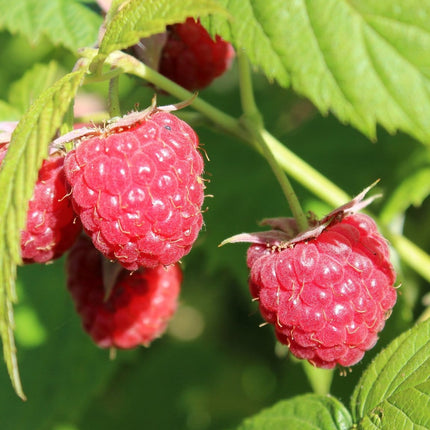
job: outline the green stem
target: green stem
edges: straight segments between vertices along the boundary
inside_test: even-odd
[[[303,361],[303,368],[307,376],[309,382],[315,394],[326,395],[330,393],[330,389],[333,377],[334,371],[325,369],[318,368],[312,365],[307,361]]]
[[[254,141],[265,157],[279,183],[288,203],[300,231],[305,231],[308,227],[307,219],[294,190],[286,174],[282,169],[266,141],[263,135],[264,127],[262,118],[255,101],[251,74],[248,60],[242,51],[238,50],[238,56],[239,76],[241,101],[244,114],[242,120],[246,128],[254,138]]]
[[[349,195],[288,149],[266,130],[262,128],[259,132],[261,137],[270,148],[271,152],[285,172],[325,202],[336,207],[350,200]],[[116,51],[108,57],[107,62],[111,65],[118,67],[117,73],[126,72],[144,79],[163,89],[181,100],[191,99],[192,94],[156,72],[134,58],[122,52]],[[397,250],[405,263],[430,282],[430,256],[402,235],[394,234],[385,229],[384,234]],[[194,109],[202,114],[219,128],[237,137],[247,143],[252,142],[254,138],[238,119],[232,117],[217,109],[197,96],[191,104]]]
[[[111,118],[121,116],[120,104],[119,99],[119,76],[116,76],[109,80],[109,87],[108,106],[108,110]]]

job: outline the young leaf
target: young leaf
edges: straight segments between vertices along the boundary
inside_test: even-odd
[[[278,403],[272,407],[261,412],[255,416],[247,419],[238,428],[238,430],[286,430],[346,430],[350,429],[352,424],[350,414],[343,404],[334,397],[311,394],[306,394],[284,401]]]
[[[21,0],[12,2],[5,0],[0,0],[0,29],[6,29],[13,33],[23,34],[33,42],[37,42],[45,34],[54,45],[60,44],[74,52],[79,48],[94,44],[97,38],[98,30],[102,22],[102,17],[88,6],[77,0]]]
[[[397,338],[384,350],[379,354],[363,374],[352,395],[351,406],[354,422],[358,423],[363,429],[370,428],[396,428],[408,429],[417,428],[430,428],[430,417],[428,410],[430,399],[430,320],[418,324]]]
[[[223,8],[219,6],[215,0],[136,0],[124,3],[124,7],[119,7],[116,14],[112,16],[107,25],[106,31],[100,45],[100,54],[105,56],[115,50],[121,50],[137,43],[141,38],[165,31],[166,25],[182,22],[189,16],[203,16],[212,13],[224,13],[225,20],[225,13]]]
[[[0,240],[0,327],[4,356],[10,377],[17,393],[20,397],[24,398],[19,375],[13,333],[13,315],[12,304],[16,299],[15,287],[16,267],[21,261],[19,248],[20,240],[20,232],[25,224],[28,201],[31,197],[41,163],[47,155],[47,148],[81,82],[86,69],[83,68],[65,76],[54,85],[41,94],[29,110],[22,118],[13,133],[9,148],[1,166],[0,175]]]
[[[270,79],[276,79],[280,85],[287,86],[290,78],[293,88],[299,93],[309,98],[323,114],[331,111],[343,122],[352,124],[372,139],[376,137],[376,124],[381,124],[390,132],[401,130],[426,143],[430,142],[430,95],[429,91],[430,37],[428,30],[428,16],[430,12],[430,0],[410,0],[406,6],[403,0],[352,0],[347,2],[339,0],[290,1],[278,0],[219,0],[233,17],[229,22],[214,15],[208,27],[213,33],[217,33],[234,44],[238,48],[244,48],[253,64],[261,68]]]

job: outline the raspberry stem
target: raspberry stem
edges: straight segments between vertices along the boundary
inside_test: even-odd
[[[249,62],[243,51],[239,50],[237,54],[239,70],[239,82],[242,107],[244,114],[242,120],[246,128],[250,132],[254,142],[263,154],[270,166],[282,189],[300,231],[304,231],[308,228],[308,224],[306,216],[302,209],[296,194],[287,176],[279,164],[266,141],[262,133],[264,126],[262,118],[255,101]]]
[[[276,158],[277,162],[290,176],[324,202],[336,207],[350,200],[350,196],[335,184],[287,148],[275,137],[265,129],[261,129],[260,134]],[[131,56],[119,51],[115,51],[107,58],[106,62],[117,69],[112,70],[107,74],[109,79],[118,74],[125,72],[146,80],[168,92],[173,96],[181,100],[189,99],[193,94],[143,64]],[[430,256],[402,235],[394,234],[385,226],[381,225],[384,234],[397,250],[405,263],[430,282]],[[253,140],[248,131],[238,119],[231,117],[198,97],[191,104],[194,109],[202,114],[219,128],[247,143]],[[86,78],[86,82],[92,82],[106,80],[107,76],[91,76]],[[86,50],[83,54],[90,59],[94,57],[96,50]]]
[[[116,76],[109,80],[108,106],[109,113],[111,118],[121,116],[119,97],[119,76]]]

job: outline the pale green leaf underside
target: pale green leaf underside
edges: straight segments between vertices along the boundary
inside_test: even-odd
[[[372,138],[376,137],[376,125],[381,124],[390,132],[401,130],[426,143],[430,143],[430,0],[411,0],[406,3],[401,0],[294,0],[218,0],[234,18],[228,21],[214,17],[208,27],[234,43],[236,47],[244,48],[253,64],[261,68],[268,77],[277,80],[280,85],[287,86],[290,82],[297,92],[307,97],[324,113],[331,111],[343,122],[350,123]]]
[[[298,396],[288,400],[282,401],[252,417],[248,418],[238,428],[238,430],[345,430],[349,430],[352,424],[351,419],[348,411],[341,402],[330,396],[324,396],[312,394]]]
[[[41,36],[46,35],[54,45],[62,45],[75,52],[78,48],[94,45],[96,41],[99,28],[102,22],[102,17],[78,0],[22,0],[16,1],[0,0],[0,29],[6,29],[13,33],[23,34],[33,42],[37,42]]]
[[[396,419],[404,415],[405,419],[411,416],[413,410],[423,408],[427,413],[425,419],[429,422],[430,368],[430,319],[415,326],[391,342],[388,347],[379,354],[363,374],[353,393],[351,404],[354,420],[359,421],[367,416],[372,422],[376,419],[375,410],[380,416],[382,407],[384,417],[386,408],[397,409]],[[392,428],[411,428],[413,427],[390,427]]]
[[[120,50],[136,44],[141,38],[165,31],[166,25],[182,22],[189,16],[197,17],[206,15],[212,13],[223,13],[224,9],[219,6],[215,0],[133,0],[125,3],[111,19],[107,26],[106,31],[100,45],[100,54],[106,55],[116,50]]]
[[[20,232],[25,224],[28,201],[31,197],[41,163],[48,153],[48,145],[57,129],[60,125],[63,117],[82,80],[85,70],[81,69],[65,76],[54,85],[42,93],[34,103],[29,111],[23,116],[13,134],[9,149],[0,169],[0,318],[0,327],[4,356],[10,377],[19,396],[24,397],[19,376],[13,332],[13,317],[12,304],[16,299],[15,287],[16,267],[20,262]]]

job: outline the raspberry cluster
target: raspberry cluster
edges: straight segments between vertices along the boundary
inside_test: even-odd
[[[100,347],[131,348],[138,345],[147,345],[162,333],[175,310],[182,276],[178,263],[191,249],[203,224],[202,207],[204,196],[203,159],[198,150],[198,137],[190,126],[169,112],[154,105],[142,112],[135,112],[110,122],[104,128],[81,126],[52,142],[50,151],[54,154],[44,160],[29,204],[26,227],[21,233],[21,252],[24,263],[38,263],[47,262],[59,257],[68,249],[67,268],[68,286],[85,329]],[[0,146],[0,164],[4,159],[8,144],[3,142]],[[68,141],[73,147],[65,156],[59,151]]]
[[[369,216],[358,213],[347,216],[324,229],[317,237],[293,243],[285,248],[271,248],[261,244],[251,244],[247,254],[247,264],[250,270],[249,286],[252,296],[258,300],[261,313],[265,321],[273,325],[278,340],[289,347],[292,354],[321,368],[332,368],[336,366],[351,366],[360,361],[366,351],[373,347],[396,301],[396,290],[393,286],[396,276],[389,259],[389,249],[385,240],[378,231],[375,223]]]

